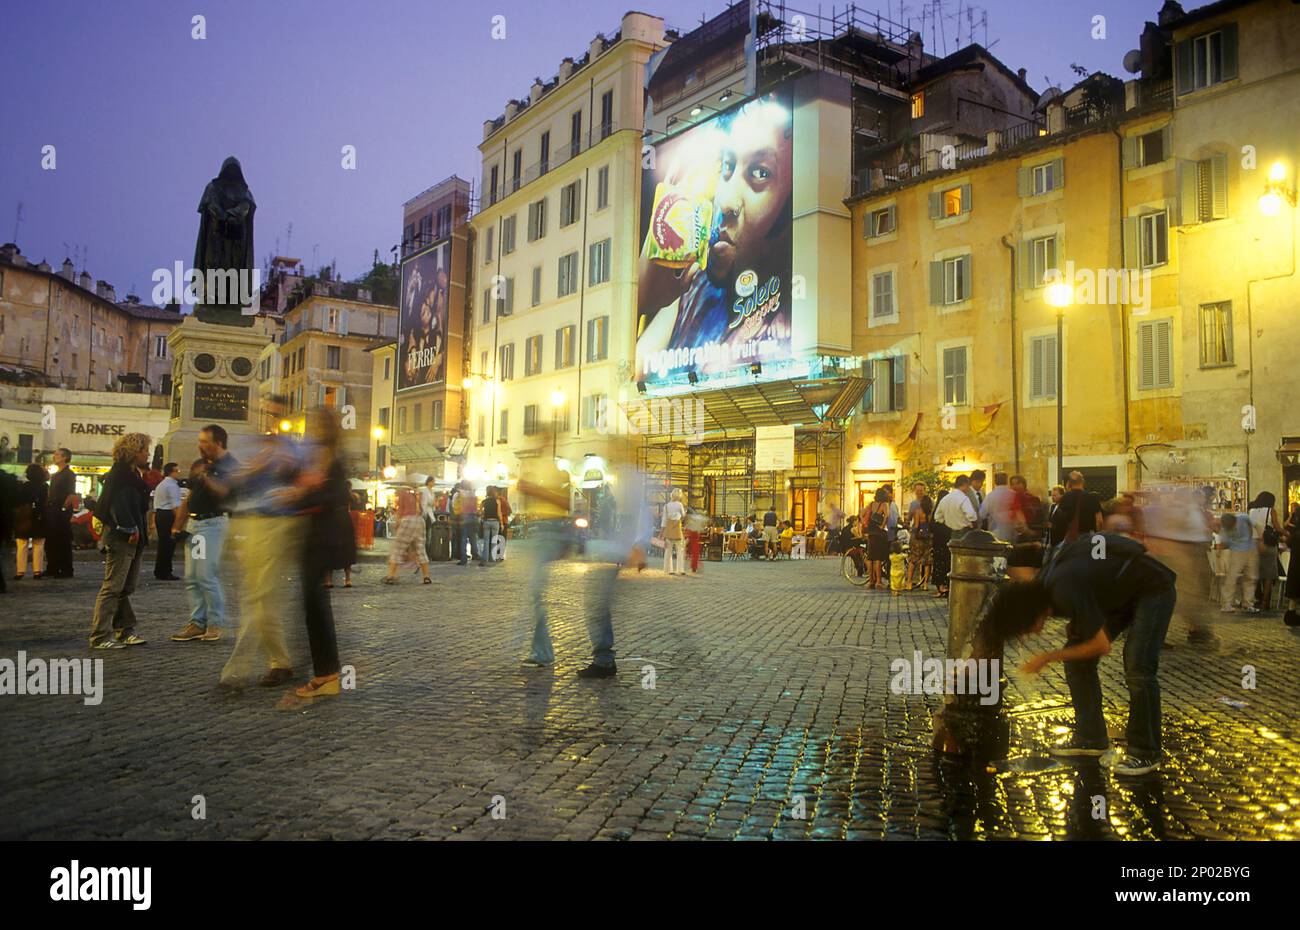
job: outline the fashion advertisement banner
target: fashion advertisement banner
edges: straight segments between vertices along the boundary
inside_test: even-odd
[[[449,280],[450,242],[444,242],[408,258],[402,264],[400,326],[397,353],[398,391],[444,381],[446,376],[446,356]]]
[[[651,385],[684,382],[692,370],[699,376],[723,373],[758,362],[788,358],[791,351],[792,180],[793,164],[791,91],[785,88],[764,95],[657,144],[642,173],[641,255],[638,300],[637,379]]]

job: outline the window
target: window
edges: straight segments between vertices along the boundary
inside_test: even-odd
[[[384,358],[383,379],[386,381],[391,379],[391,365],[392,359],[388,357]]]
[[[1057,343],[1055,334],[1032,337],[1030,341],[1030,386],[1029,395],[1031,400],[1056,399],[1058,387],[1057,360]]]
[[[477,427],[477,439],[476,441],[478,445],[483,445],[486,440],[486,416],[481,414],[478,416]]]
[[[931,192],[929,196],[929,214],[931,219],[943,219],[957,216],[971,211],[971,187],[968,183],[942,191]]]
[[[532,274],[531,281],[532,285],[531,294],[531,306],[536,307],[541,303],[542,279],[542,266],[535,266],[532,270]]]
[[[867,390],[864,395],[862,407],[863,412],[880,413],[896,411],[906,409],[906,356],[897,356],[892,358],[874,359],[868,363],[870,379]]]
[[[1138,362],[1139,370],[1138,385],[1139,389],[1151,389],[1173,387],[1172,362],[1172,327],[1170,319],[1141,322],[1138,328]]]
[[[525,377],[540,373],[542,369],[542,335],[529,336],[525,343]]]
[[[528,222],[528,241],[533,242],[545,236],[546,232],[546,200],[542,199],[529,205]]]
[[[422,406],[418,402],[412,405],[413,417],[413,431],[418,432],[422,431]]]
[[[487,264],[493,260],[494,242],[494,227],[489,227],[485,230],[484,237],[484,263]]]
[[[1227,159],[1225,153],[1217,153],[1209,158],[1193,162],[1184,162],[1179,165],[1179,194],[1180,222],[1185,225],[1207,222],[1227,217]]]
[[[436,228],[436,238],[441,239],[448,237],[450,235],[452,223],[452,209],[451,205],[444,205],[438,209],[437,213]]]
[[[441,400],[434,400],[431,405],[431,419],[430,428],[434,430],[442,430],[444,423],[444,402]]]
[[[499,420],[498,443],[503,444],[507,443],[509,439],[509,412],[506,408],[500,411]]]
[[[925,108],[925,101],[924,92],[919,92],[911,95],[911,119],[918,119],[924,116]]]
[[[602,95],[601,102],[601,113],[600,136],[602,140],[608,137],[613,132],[613,113],[614,95],[612,90],[606,92]]]
[[[379,409],[379,426],[386,429],[389,425],[390,417],[390,408],[384,407]]]
[[[489,370],[489,352],[484,350],[481,354],[480,363],[480,374],[487,379],[491,377]]]
[[[420,225],[420,237],[418,245],[421,246],[427,245],[433,241],[433,218],[431,214],[421,218]]]
[[[489,190],[489,204],[494,204],[497,200],[499,174],[497,165],[493,165],[490,170],[490,176],[488,188]]]
[[[611,240],[607,239],[591,244],[589,248],[589,287],[608,282],[610,278]]]
[[[938,306],[960,303],[970,298],[971,278],[971,255],[965,255],[931,262],[931,304]]]
[[[299,348],[297,355],[297,370],[301,371],[304,367],[305,363],[305,345]]]
[[[154,351],[155,358],[163,359],[167,357],[167,340],[166,336],[155,336]],[[3,332],[3,325],[0,321],[0,332]]]
[[[1053,235],[1030,239],[1028,274],[1029,273],[1029,286],[1035,288],[1040,287],[1047,283],[1049,272],[1060,272],[1057,237]]]
[[[605,360],[608,356],[608,316],[602,316],[587,320],[586,345],[586,362],[594,362]]]
[[[1179,96],[1237,78],[1237,24],[1229,24],[1218,30],[1178,42],[1175,48],[1175,66],[1177,89]]]
[[[873,211],[867,214],[864,232],[864,238],[873,238],[886,235],[896,230],[896,209],[893,205],[886,208]]]
[[[1033,166],[1032,187],[1033,194],[1038,195],[1044,194],[1055,190],[1061,186],[1061,177],[1057,167],[1061,160]]]
[[[502,220],[501,235],[501,252],[503,256],[513,253],[515,246],[516,216],[512,215]]]
[[[555,369],[562,369],[573,366],[575,359],[575,347],[574,343],[576,331],[576,326],[572,324],[556,330],[555,351]]]
[[[570,157],[574,157],[582,151],[581,143],[582,127],[582,114],[580,110],[574,112],[571,116],[571,130]]]
[[[572,252],[560,258],[558,266],[557,297],[564,297],[572,294],[577,290],[578,270],[578,252]]]
[[[1168,215],[1166,210],[1141,215],[1138,220],[1140,268],[1150,268],[1166,264],[1168,260]]]
[[[340,324],[340,310],[337,308],[326,308],[325,313],[325,331],[333,333],[339,332]]]
[[[513,380],[514,345],[512,343],[501,346],[499,350],[498,381],[502,381]]]
[[[481,323],[485,325],[491,323],[492,313],[491,287],[484,290],[483,295],[482,305]]]
[[[1149,166],[1164,161],[1168,153],[1167,139],[1168,127],[1143,134],[1137,138],[1137,156],[1139,166]]]
[[[557,433],[566,433],[571,429],[570,418],[570,408],[567,400],[561,407],[557,408],[552,406],[551,410],[553,420],[554,428]]]
[[[521,184],[522,166],[522,148],[518,148],[513,154],[512,161],[512,192],[518,190]]]
[[[607,396],[603,394],[587,395],[582,398],[582,427],[591,430],[603,430],[605,426],[607,401]]]
[[[525,405],[524,411],[523,428],[523,436],[533,436],[539,431],[538,415],[538,405],[534,404]]]
[[[341,367],[341,347],[337,346],[326,346],[326,367],[331,370],[339,370]]]
[[[893,271],[874,273],[871,277],[871,315],[872,319],[888,318],[896,315],[896,309],[894,303],[894,275]]]
[[[598,171],[597,176],[597,210],[601,210],[608,206],[609,202],[609,165],[601,167]]]
[[[510,316],[513,312],[513,277],[498,278],[496,310],[498,316]]]
[[[580,181],[575,181],[563,188],[560,193],[560,226],[565,227],[577,221],[580,209]]]
[[[943,349],[943,401],[945,405],[961,406],[967,404],[967,394],[968,348],[964,346]]]
[[[407,407],[398,407],[398,434],[406,434],[407,416]]]
[[[550,141],[550,133],[547,131],[542,133],[540,140],[540,147],[539,174],[545,174],[549,169]]]
[[[1218,302],[1200,305],[1200,363],[1202,367],[1233,366],[1232,313],[1231,302]]]

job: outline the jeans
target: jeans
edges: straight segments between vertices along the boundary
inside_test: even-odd
[[[537,520],[530,526],[529,537],[535,546],[530,586],[535,621],[529,659],[548,665],[554,662],[554,653],[549,633],[545,601],[545,593],[551,563],[564,557],[573,541],[572,525],[568,519]],[[594,564],[592,600],[588,605],[587,627],[593,648],[593,664],[600,666],[614,666],[612,616],[610,607],[619,569],[616,564]]]
[[[95,602],[89,645],[94,646],[107,640],[111,634],[123,639],[133,633],[136,619],[129,597],[135,591],[144,544],[143,538],[133,547],[125,534],[106,529],[102,544],[105,554],[105,576]]]
[[[473,559],[477,561],[482,561],[482,554],[479,548],[478,540],[479,536],[479,526],[477,516],[465,515],[456,527],[454,555],[461,566],[466,564],[466,545],[469,545]]]
[[[229,519],[223,516],[200,520],[191,520],[186,528],[192,537],[186,541],[184,581],[191,605],[190,621],[205,629],[209,626],[220,627],[225,623],[225,600],[220,575],[221,560],[229,526]]]
[[[484,561],[493,562],[494,541],[501,532],[500,521],[496,519],[482,519],[482,540],[481,549]]]
[[[1176,601],[1176,592],[1171,588],[1144,596],[1136,604],[1133,621],[1128,630],[1123,655],[1126,683],[1131,697],[1126,733],[1129,753],[1138,759],[1158,759],[1161,752],[1161,699],[1157,672],[1160,654]],[[1075,738],[1079,745],[1094,748],[1106,748],[1108,740],[1102,708],[1102,692],[1097,672],[1099,657],[1088,660],[1063,663],[1075,713]]]

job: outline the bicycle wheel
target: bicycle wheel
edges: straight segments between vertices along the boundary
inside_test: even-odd
[[[840,571],[844,578],[852,584],[860,587],[865,585],[869,582],[869,577],[868,573],[858,574],[857,567],[850,553],[846,553],[841,556]]]

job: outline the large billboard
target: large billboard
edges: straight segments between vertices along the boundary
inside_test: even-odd
[[[791,353],[792,178],[793,162],[791,94],[788,87],[751,100],[658,144],[642,173],[641,257],[638,296],[637,379],[651,385],[684,382],[692,371],[702,378],[764,361],[788,358]]]
[[[402,263],[400,323],[397,353],[398,391],[446,381],[451,242],[445,241],[410,257]]]

